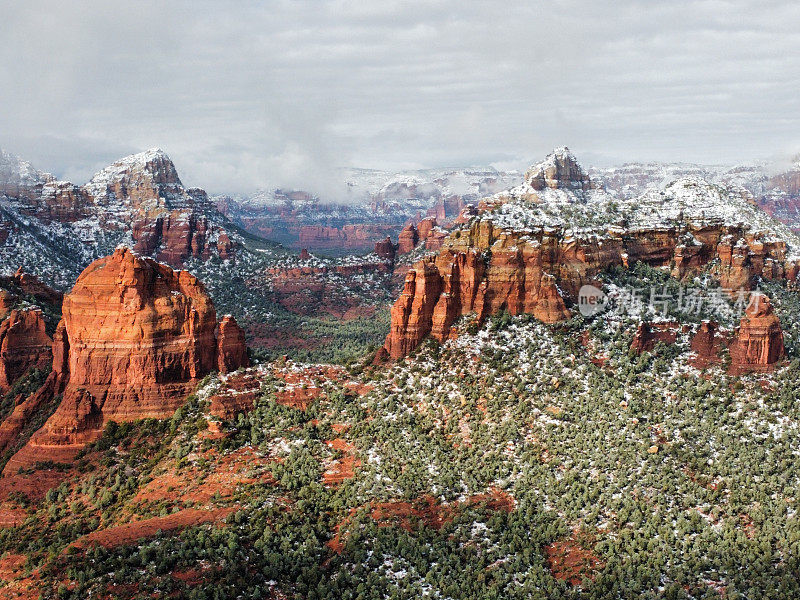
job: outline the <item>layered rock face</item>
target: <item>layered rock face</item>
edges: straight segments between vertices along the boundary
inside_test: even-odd
[[[401,254],[406,254],[412,251],[417,245],[419,241],[419,233],[417,229],[413,224],[408,224],[400,233],[398,237],[398,252]]]
[[[249,366],[249,361],[244,333],[233,316],[227,315],[220,321],[217,336],[217,370],[222,373],[226,373],[234,371],[241,367],[245,367]]]
[[[769,298],[762,294],[754,294],[739,327],[736,332],[730,348],[731,364],[730,370],[734,375],[752,371],[764,372],[772,370],[779,361],[785,358],[785,352],[783,335],[779,320],[775,314]]]
[[[315,250],[341,251],[346,250],[354,251],[367,249],[387,235],[395,232],[397,227],[378,224],[350,224],[339,227],[316,225],[304,225],[295,227],[298,245]]]
[[[406,254],[412,252],[419,244],[425,244],[426,249],[431,250],[438,250],[447,236],[444,230],[437,228],[437,217],[427,217],[415,224],[409,224],[399,233],[397,249],[398,254]]]
[[[0,264],[7,269],[21,265],[59,286],[67,287],[87,263],[110,252],[119,244],[133,245],[137,251],[176,266],[183,266],[190,259],[205,260],[215,256],[224,260],[234,258],[240,241],[230,221],[215,208],[203,190],[184,187],[171,160],[162,150],[153,149],[121,159],[96,174],[87,184],[80,186],[34,171],[25,163],[17,161],[3,174],[3,159],[0,157],[0,193],[8,196],[0,209]]]
[[[546,323],[568,318],[567,304],[575,301],[580,287],[586,284],[597,284],[597,275],[613,266],[627,266],[639,261],[655,267],[671,267],[673,275],[679,279],[698,272],[716,258],[714,271],[725,288],[748,289],[756,276],[772,279],[789,276],[795,267],[787,261],[786,243],[778,241],[765,242],[748,234],[741,228],[720,225],[689,229],[695,242],[690,245],[683,242],[684,231],[677,227],[625,230],[610,228],[604,232],[576,236],[560,228],[546,228],[520,233],[499,228],[490,220],[477,219],[468,229],[456,230],[445,239],[437,257],[428,257],[414,266],[407,276],[403,292],[393,307],[391,328],[385,346],[392,359],[404,356],[429,334],[440,340],[445,339],[454,319],[475,311],[479,319],[504,309],[513,314],[530,313]]]
[[[216,369],[227,372],[248,364],[243,334],[233,318],[223,319],[218,328],[214,307],[202,284],[185,270],[176,272],[167,266],[137,255],[127,248],[120,248],[111,256],[95,261],[81,274],[72,290],[64,299],[62,335],[57,337],[59,347],[54,351],[55,373],[67,381],[62,402],[56,412],[10,463],[11,467],[44,459],[63,460],[99,435],[108,421],[129,421],[147,417],[162,418],[171,415],[203,376]]]
[[[525,177],[526,182],[535,190],[539,191],[546,188],[555,189],[565,189],[585,191],[591,188],[590,178],[584,172],[567,147],[556,150],[545,162],[526,172]]]
[[[403,292],[391,310],[391,328],[385,346],[390,358],[401,358],[415,347],[429,334],[441,342],[449,336],[451,326],[458,317],[474,312],[479,320],[501,310],[507,310],[512,314],[529,313],[546,322],[554,322],[568,317],[569,313],[556,285],[556,279],[546,268],[551,258],[541,245],[521,243],[512,236],[493,229],[490,223],[485,222],[448,239],[448,243],[436,257],[427,257],[415,265],[406,276]],[[485,251],[491,248],[491,258],[487,259]]]
[[[135,241],[134,250],[144,254],[154,255],[157,259],[173,265],[180,265],[190,258],[206,260],[217,254],[223,261],[233,257],[233,245],[227,233],[215,227],[206,216],[188,213],[178,210],[174,210],[153,220],[146,219],[135,222],[132,227],[133,237]]]
[[[45,330],[45,322],[40,311],[36,309],[27,310],[12,310],[0,326],[0,393],[7,391],[17,379],[24,375],[31,368],[45,368],[52,361],[51,348],[52,342]]]
[[[18,398],[12,413],[0,423],[0,453],[17,442],[20,434],[42,405],[52,400],[58,395],[63,393],[69,378],[68,353],[68,342],[63,320],[56,329],[52,344],[52,369],[45,382],[40,389],[26,398]]]
[[[154,149],[118,161],[97,174],[84,188],[99,204],[111,206],[122,204],[132,212],[131,227],[134,249],[138,252],[149,254],[172,265],[181,265],[189,258],[207,259],[214,255],[224,259],[231,258],[232,243],[225,229],[208,217],[217,211],[203,190],[195,188],[185,189],[171,160],[162,150]]]

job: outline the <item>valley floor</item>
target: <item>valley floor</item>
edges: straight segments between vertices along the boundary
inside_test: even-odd
[[[631,317],[576,319],[555,326],[501,314],[480,328],[464,319],[459,337],[440,346],[428,341],[411,357],[389,366],[331,367],[276,361],[225,376],[208,378],[172,419],[114,426],[72,466],[39,465],[62,482],[37,501],[35,491],[6,491],[0,514],[16,516],[0,534],[2,597],[113,598],[165,597],[200,598],[790,598],[800,596],[800,461],[800,410],[797,403],[800,369],[796,345],[787,343],[789,358],[772,373],[732,376],[721,363],[702,371],[694,367],[688,331],[642,355],[630,349],[638,320]],[[796,335],[800,305],[795,295],[774,286],[770,291],[790,342]]]

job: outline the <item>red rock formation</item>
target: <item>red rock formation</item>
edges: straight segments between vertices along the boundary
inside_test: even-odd
[[[299,258],[302,261],[306,261],[310,260],[311,256],[308,250],[309,249],[303,248],[300,253]]]
[[[531,246],[507,244],[507,237],[496,244],[489,262],[469,244],[464,250],[448,247],[435,257],[427,257],[415,265],[406,276],[404,290],[391,310],[391,329],[386,341],[386,348],[391,358],[403,357],[429,334],[443,342],[450,334],[450,328],[458,317],[475,312],[479,320],[504,309],[513,314],[529,313],[546,322],[554,322],[566,318],[569,314],[555,283],[555,278],[543,270],[537,249]]]
[[[33,418],[40,407],[63,392],[69,377],[68,368],[68,341],[64,324],[62,320],[56,329],[52,345],[52,369],[45,382],[40,389],[23,400],[17,403],[12,412],[0,425],[0,452],[14,444],[26,425]]]
[[[14,307],[17,305],[18,299],[15,295],[10,292],[6,290],[0,290],[0,319],[5,319]]]
[[[447,223],[454,217],[458,216],[463,209],[465,205],[464,199],[460,196],[449,196],[451,197],[442,198],[430,209],[427,212],[428,217],[432,217],[441,223]],[[481,193],[491,194],[501,190],[491,188],[493,186],[480,186],[485,188]]]
[[[382,257],[367,256],[361,261],[328,266],[311,263],[305,266],[272,268],[263,271],[263,279],[268,285],[268,295],[287,309],[298,314],[318,316],[323,313],[334,315],[340,318],[347,318],[352,309],[367,309],[371,315],[375,309],[375,304],[368,302],[365,306],[363,294],[355,294],[348,288],[358,286],[358,280],[366,276],[373,278],[377,275],[390,274],[392,270],[392,261]],[[349,285],[342,286],[343,278]]]
[[[437,228],[437,218],[431,216],[420,220],[416,225],[412,223],[408,224],[400,233],[398,237],[397,254],[405,254],[409,253],[420,244],[425,243],[426,250],[438,250],[447,236],[446,232]]]
[[[241,367],[249,367],[249,361],[244,332],[239,326],[234,317],[230,315],[225,315],[219,324],[219,329],[217,335],[217,353],[218,371],[224,374],[236,370]]]
[[[631,344],[631,349],[640,354],[644,352],[652,352],[658,342],[670,345],[675,343],[677,338],[677,329],[679,325],[676,323],[657,323],[641,322],[638,327]]]
[[[730,349],[731,361],[730,372],[735,375],[753,371],[763,372],[772,370],[779,361],[785,357],[785,352],[782,329],[768,297],[762,294],[753,294],[741,322],[740,326],[736,331]]]
[[[374,249],[375,254],[384,259],[390,261],[394,261],[395,259],[397,248],[392,242],[390,237],[387,236],[383,241],[376,242]]]
[[[23,295],[32,296],[37,303],[51,305],[55,308],[59,308],[63,300],[63,294],[57,291],[40,281],[36,276],[26,273],[21,268],[12,276],[6,276],[0,277],[0,286],[16,289],[17,293],[21,292]],[[7,296],[9,303],[11,298]]]
[[[690,345],[691,350],[697,355],[689,362],[699,369],[707,368],[709,365],[721,362],[720,353],[725,344],[725,337],[719,333],[719,328],[717,323],[712,321],[703,321],[692,338]]]
[[[433,229],[428,235],[425,241],[425,246],[428,251],[435,251],[441,249],[448,234],[444,231],[440,229]]]
[[[364,223],[366,224],[354,224],[338,227],[315,225],[306,225],[300,226],[296,229],[297,240],[286,240],[290,243],[295,243],[303,247],[318,250],[363,250],[368,249],[387,236],[397,231],[397,227],[379,224]],[[264,232],[261,233],[267,237],[271,237]]]
[[[129,421],[147,417],[162,418],[171,415],[203,376],[221,366],[234,371],[247,356],[241,347],[244,338],[234,320],[223,322],[219,340],[214,336],[217,325],[214,307],[202,284],[186,271],[175,272],[167,266],[137,255],[127,248],[119,248],[113,255],[95,261],[82,273],[63,303],[63,330],[66,337],[54,353],[57,373],[69,372],[61,405],[47,422],[9,463],[10,472],[39,460],[69,460],[83,445],[97,438],[108,421]]]
[[[54,181],[46,184],[43,188],[40,196],[34,200],[23,209],[23,213],[40,218],[45,223],[53,222],[70,223],[89,217],[92,213],[92,198],[85,190],[74,184],[63,181]]]
[[[399,358],[409,353],[431,332],[433,312],[442,290],[442,278],[435,264],[428,261],[420,261],[406,276],[403,292],[391,309],[391,329],[386,341],[386,348],[392,358]]]
[[[417,224],[418,236],[419,240],[422,241],[426,240],[431,234],[432,230],[436,227],[437,223],[437,219],[434,217],[429,217],[422,220]]]
[[[154,219],[146,217],[134,222],[132,226],[132,235],[134,242],[134,251],[144,254],[156,255],[157,259],[173,265],[180,265],[190,258],[206,260],[215,254],[224,260],[232,257],[232,242],[225,232],[211,223],[205,216],[189,213],[182,210],[175,210]],[[217,238],[217,242],[210,241],[213,233]]]
[[[419,241],[419,234],[415,224],[409,224],[401,231],[398,237],[398,254],[406,254],[412,251],[417,245]]]
[[[535,166],[525,174],[525,181],[535,190],[566,188],[577,190],[588,190],[592,185],[588,177],[567,148],[560,148],[549,156],[546,161]]]
[[[438,256],[426,258],[415,265],[407,277],[404,292],[396,302],[386,348],[392,358],[402,357],[430,333],[439,340],[447,338],[447,330],[457,317],[475,311],[480,319],[504,308],[513,314],[530,313],[548,323],[569,316],[565,303],[574,301],[582,284],[594,283],[600,273],[615,265],[627,266],[639,261],[655,267],[672,267],[673,276],[681,278],[697,273],[717,257],[714,269],[724,287],[734,290],[748,287],[754,277],[777,278],[797,273],[797,265],[788,261],[784,242],[758,240],[738,228],[711,226],[689,231],[697,242],[689,245],[680,242],[684,233],[679,228],[658,228],[621,231],[612,229],[596,234],[573,236],[558,228],[521,233],[498,229],[491,221],[478,219],[468,229],[457,229],[444,240]],[[463,285],[471,286],[468,295],[461,289]],[[442,297],[432,300],[431,293]]]
[[[45,332],[45,322],[40,311],[36,308],[27,310],[12,310],[0,326],[0,393],[6,392],[16,380],[33,367],[45,368],[52,360],[51,350],[52,341]]]

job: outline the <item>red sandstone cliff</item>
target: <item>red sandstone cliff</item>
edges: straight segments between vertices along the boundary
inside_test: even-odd
[[[671,267],[673,276],[680,279],[698,272],[710,264],[723,286],[732,289],[749,289],[755,276],[773,279],[796,275],[796,266],[788,261],[785,242],[757,239],[740,228],[720,225],[689,229],[696,242],[690,246],[680,243],[682,232],[678,227],[626,230],[614,229],[578,237],[558,228],[541,229],[520,233],[499,228],[490,221],[477,219],[469,228],[456,230],[445,239],[437,257],[427,257],[415,265],[407,276],[404,291],[393,307],[391,327],[385,346],[392,359],[404,356],[429,334],[442,341],[447,335],[447,330],[457,317],[474,311],[480,320],[503,308],[514,314],[531,313],[547,323],[569,317],[566,303],[574,302],[581,285],[594,282],[601,272],[613,266],[625,266],[640,261],[655,267]]]
[[[419,233],[417,229],[413,224],[409,224],[401,231],[398,237],[398,252],[401,254],[406,254],[412,251],[417,245],[419,241]]]
[[[217,370],[222,373],[228,373],[236,370],[241,367],[245,367],[249,366],[249,361],[244,333],[232,315],[225,315],[219,324],[217,335]]]
[[[513,314],[530,313],[546,322],[552,322],[567,318],[569,314],[552,273],[545,270],[541,247],[520,243],[513,237],[493,229],[489,223],[482,223],[467,231],[452,235],[438,255],[427,257],[416,264],[406,276],[403,292],[391,310],[391,328],[385,347],[392,359],[404,356],[429,334],[442,342],[449,335],[450,327],[458,317],[474,312],[480,320],[491,314],[504,309]],[[485,250],[491,248],[491,257],[487,259]]]
[[[18,398],[12,413],[0,423],[0,452],[13,447],[14,444],[21,444],[25,440],[19,440],[19,436],[27,424],[33,419],[40,408],[58,395],[63,393],[69,377],[68,354],[68,343],[63,320],[56,329],[52,344],[52,369],[46,380],[40,389],[26,398]]]
[[[444,230],[437,228],[437,217],[426,217],[416,224],[410,223],[401,231],[398,237],[397,254],[406,254],[412,251],[419,245],[424,243],[427,250],[435,251],[439,249],[447,235]]]
[[[232,258],[233,245],[228,235],[212,224],[206,216],[188,213],[180,210],[173,210],[154,219],[144,218],[133,223],[132,232],[135,243],[134,250],[144,254],[155,255],[157,259],[173,265],[180,265],[190,258],[196,258],[206,260],[215,254],[224,260]]]
[[[40,311],[36,308],[26,310],[12,310],[0,326],[0,393],[6,392],[16,380],[22,376],[32,367],[45,368],[50,364],[52,358],[51,351],[52,342],[45,331],[45,322]]]
[[[572,231],[570,211],[563,211],[564,221],[540,219],[541,214],[525,207],[545,204],[555,211],[566,205],[585,206],[597,190],[565,147],[553,153],[526,173],[524,184],[510,193],[481,200],[476,209],[465,210],[455,224],[462,226],[434,243],[441,248],[437,256],[427,257],[415,265],[407,275],[404,290],[392,309],[390,331],[385,344],[385,353],[395,359],[405,355],[429,335],[441,341],[449,335],[450,326],[458,317],[475,312],[479,320],[504,308],[513,314],[529,313],[548,323],[569,317],[568,304],[575,301],[580,287],[586,284],[597,284],[598,275],[613,266],[627,267],[637,262],[668,270],[679,280],[707,270],[729,290],[750,290],[755,279],[797,278],[798,262],[788,258],[787,245],[773,236],[764,236],[723,217],[707,218],[704,212],[692,218],[683,218],[683,208],[676,209],[674,217],[660,216],[657,208],[637,225],[629,227],[625,218],[616,223]],[[698,191],[706,198],[712,213],[722,201],[741,208],[736,198],[716,198],[715,191],[688,180],[677,186],[671,201],[679,207],[696,201]],[[411,249],[420,231],[410,225],[401,235],[399,251]],[[507,202],[513,203],[498,221],[512,224],[502,227],[490,216],[483,218],[481,214],[501,208]],[[641,331],[635,346],[642,351],[653,343],[651,330]]]
[[[247,364],[244,336],[233,318],[224,319],[218,328],[214,307],[202,284],[186,271],[176,271],[151,259],[140,257],[127,248],[119,248],[113,255],[95,261],[81,274],[72,290],[64,299],[62,333],[55,351],[54,375],[65,382],[63,399],[57,411],[9,463],[10,472],[38,460],[68,460],[84,445],[98,437],[106,423],[112,420],[120,422],[148,417],[163,418],[171,415],[203,376],[216,369],[231,371]]]
[[[226,260],[232,257],[233,245],[226,230],[210,218],[217,212],[204,191],[196,188],[185,189],[173,163],[163,151],[154,149],[118,161],[97,174],[84,188],[96,204],[122,204],[131,229],[135,251],[148,254],[172,265],[181,265],[189,258],[207,259],[214,255]]]
[[[734,374],[739,374],[751,371],[771,371],[779,361],[785,357],[785,352],[782,329],[768,297],[762,294],[754,294],[739,327],[736,332],[730,348],[731,361],[730,372]]]

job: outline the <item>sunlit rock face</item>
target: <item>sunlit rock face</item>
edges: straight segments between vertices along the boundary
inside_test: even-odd
[[[231,371],[248,364],[244,336],[234,320],[226,317],[218,326],[214,306],[203,285],[187,271],[178,271],[121,247],[113,255],[95,261],[81,274],[70,293],[64,298],[62,323],[54,369],[66,382],[60,407],[10,463],[12,469],[40,460],[67,460],[87,443],[96,439],[108,421],[124,422],[145,418],[164,418],[170,416],[203,377],[214,370]]]
[[[782,330],[777,316],[768,297],[762,294],[753,294],[730,348],[731,364],[730,371],[735,374],[751,371],[771,371],[779,361],[786,357]]]

